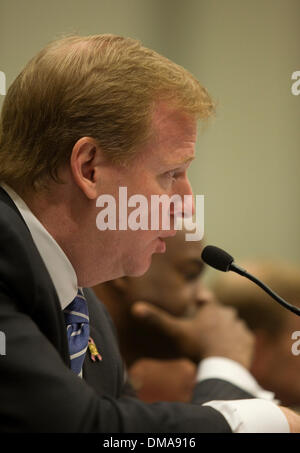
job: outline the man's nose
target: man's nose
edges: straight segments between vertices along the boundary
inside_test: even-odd
[[[178,194],[181,198],[180,215],[177,209],[177,213],[178,217],[179,215],[187,217],[192,217],[195,213],[195,205],[192,187],[188,179],[186,178],[180,187],[180,190]]]

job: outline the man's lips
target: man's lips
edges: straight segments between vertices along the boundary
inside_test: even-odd
[[[158,239],[158,244],[155,251],[157,253],[164,253],[166,250],[166,244],[164,240],[160,237]]]
[[[158,238],[158,245],[156,251],[156,253],[165,253],[166,249],[166,244],[164,240],[166,238],[175,236],[177,231],[175,230],[169,230],[171,231],[166,231],[162,232],[160,236]]]

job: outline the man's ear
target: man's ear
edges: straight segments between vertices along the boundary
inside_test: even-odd
[[[100,166],[103,159],[103,154],[101,150],[94,139],[90,137],[81,137],[75,144],[72,150],[70,161],[71,172],[75,182],[82,191],[89,199],[93,199],[97,198],[99,191],[98,187],[100,182]]]

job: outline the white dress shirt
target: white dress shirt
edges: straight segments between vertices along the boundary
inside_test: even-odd
[[[228,422],[233,432],[238,433],[290,433],[289,427],[286,417],[277,405],[278,401],[274,400],[274,394],[261,388],[251,374],[239,363],[223,357],[211,357],[201,361],[198,370],[197,378],[198,382],[211,378],[218,378],[234,384],[257,397],[253,399],[226,401],[210,401],[203,405],[210,406],[220,412]],[[78,288],[76,273],[67,257],[61,248],[21,198],[6,184],[1,185],[15,203],[30,231],[34,242],[42,258],[54,284],[62,309],[66,307],[75,298]]]

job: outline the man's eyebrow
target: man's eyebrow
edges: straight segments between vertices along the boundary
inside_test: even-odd
[[[187,269],[191,269],[193,266],[194,270],[196,267],[200,274],[204,269],[205,267],[204,263],[200,257],[199,258],[195,258],[189,259],[184,260],[179,263],[179,266],[182,270]]]
[[[174,167],[178,168],[185,164],[190,162],[195,159],[195,156],[189,156],[185,158],[182,161],[178,162],[179,161],[170,164],[170,166],[174,166]]]
[[[189,162],[195,159],[195,156],[187,156],[181,163],[181,165],[185,163]]]

